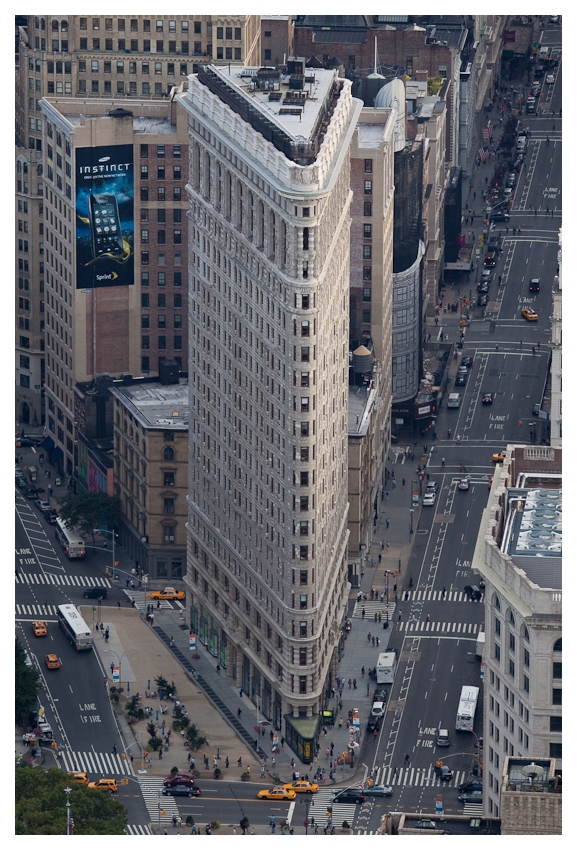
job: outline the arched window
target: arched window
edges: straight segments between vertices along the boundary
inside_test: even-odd
[[[165,447],[163,451],[163,460],[168,461],[174,461],[174,449],[171,447]]]
[[[509,622],[512,627],[515,628],[515,620],[512,611],[510,611],[509,614]]]
[[[52,31],[54,32],[58,32],[59,28],[59,22],[56,20],[52,20],[52,25],[51,23]]]
[[[524,626],[523,629],[523,639],[527,642],[529,643],[530,642],[530,638],[528,630],[526,626]]]
[[[553,652],[561,652],[562,650],[562,640],[560,637],[555,643],[553,648]]]
[[[494,606],[496,610],[500,610],[500,602],[498,596],[495,596]]]

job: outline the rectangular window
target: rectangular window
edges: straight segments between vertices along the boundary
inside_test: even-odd
[[[364,287],[363,290],[363,302],[370,302],[371,300],[371,288],[369,287]]]
[[[174,508],[175,500],[172,498],[164,498],[164,514],[169,514],[173,515],[175,511],[174,512]]]
[[[550,716],[550,732],[562,732],[562,716]]]
[[[365,159],[364,162],[364,172],[368,174],[372,173],[373,169],[373,163],[372,159]]]
[[[365,180],[364,183],[364,194],[367,195],[372,195],[372,180]]]
[[[363,215],[366,217],[371,217],[372,215],[372,203],[370,202],[365,201],[364,204],[364,210]]]
[[[562,662],[553,662],[553,679],[557,679],[562,680]],[[526,649],[527,656],[528,658],[528,652]],[[528,659],[527,664],[528,666]]]
[[[368,260],[372,259],[372,246],[370,245],[364,245],[363,248],[363,258],[364,260]]]
[[[175,482],[175,476],[174,472],[164,472],[164,486],[166,487],[170,486],[170,487],[174,486]]]

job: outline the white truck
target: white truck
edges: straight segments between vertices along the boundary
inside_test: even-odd
[[[480,631],[477,636],[476,641],[476,648],[475,655],[480,658],[482,658],[485,645],[485,631]]]
[[[396,652],[384,652],[379,654],[379,655],[376,667],[376,674],[377,684],[390,684],[394,682],[397,665]]]

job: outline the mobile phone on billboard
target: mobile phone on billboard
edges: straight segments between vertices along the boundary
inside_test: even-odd
[[[106,194],[92,194],[89,198],[90,223],[91,227],[93,255],[96,259],[108,253],[117,256],[123,254],[123,243],[117,199],[114,195]]]

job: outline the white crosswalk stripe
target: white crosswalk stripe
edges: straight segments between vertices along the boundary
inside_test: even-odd
[[[339,789],[332,787],[330,788],[321,788],[317,793],[312,795],[309,810],[309,818],[314,817],[315,822],[320,829],[324,829],[327,821],[327,806],[332,806],[332,826],[339,828],[346,819],[351,827],[356,813],[356,804],[337,803],[333,805],[332,800],[334,795]]]
[[[53,605],[38,605],[34,604],[32,605],[16,604],[16,614],[19,616],[26,616],[44,618],[57,615],[57,606]]]
[[[382,603],[379,601],[369,600],[366,602],[357,602],[354,607],[352,617],[369,620],[374,620],[374,614],[381,614],[381,619],[386,619],[386,612],[388,611],[389,620],[391,619],[396,607],[395,602]],[[362,613],[363,608],[365,613],[364,619]]]
[[[91,780],[104,776],[128,775],[134,777],[134,771],[129,759],[123,759],[121,754],[71,751],[63,749],[61,759],[62,767],[67,771],[83,771],[90,775]]]
[[[407,632],[437,632],[455,634],[476,634],[478,630],[483,628],[483,624],[463,623],[450,623],[442,621],[438,622],[428,622],[425,620],[414,619],[407,622],[402,621],[395,624],[400,630]]]
[[[133,824],[128,824],[125,828],[127,834],[132,835],[152,835],[153,833],[149,825]]]
[[[424,787],[433,786],[442,787],[446,786],[451,787],[457,787],[468,780],[469,774],[465,771],[454,771],[451,782],[441,782],[437,777],[432,767],[422,768],[405,767],[399,768],[395,776],[393,767],[381,767],[376,771],[374,779],[375,784],[382,784],[390,786],[401,786]]]
[[[34,574],[21,572],[15,578],[16,584],[37,584],[62,586],[66,585],[71,586],[82,586],[86,587],[101,586],[108,588],[113,587],[107,578],[97,578],[89,576],[73,576],[65,574]]]
[[[160,816],[161,823],[171,822],[173,814],[180,815],[179,811],[176,805],[174,796],[162,796],[163,779],[139,777],[139,781],[142,795],[151,821],[157,823],[159,815],[159,797],[160,799],[160,809],[166,813]]]
[[[144,610],[148,604],[153,605],[153,609],[157,611],[157,600],[153,600],[147,599],[145,591],[139,590],[132,590],[126,587],[121,589],[123,589],[127,597],[131,600],[134,598],[135,606],[133,606],[139,610]],[[172,602],[167,600],[160,600],[160,608],[173,610],[173,605],[183,608],[184,607],[180,601],[176,600]]]
[[[466,817],[483,817],[483,803],[469,803],[464,806],[463,811],[463,815]]]

